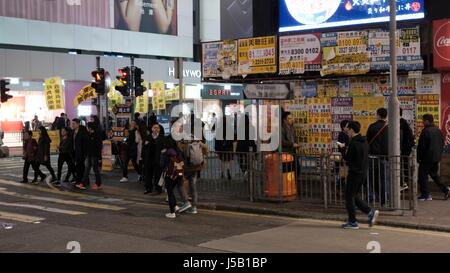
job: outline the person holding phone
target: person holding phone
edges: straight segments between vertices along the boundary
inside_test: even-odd
[[[116,11],[118,11],[119,19],[116,23],[116,28],[126,30],[144,32],[166,34],[170,34],[173,16],[175,16],[175,0],[116,0]]]

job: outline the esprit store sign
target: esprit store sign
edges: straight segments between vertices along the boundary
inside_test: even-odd
[[[443,20],[438,20],[433,22],[433,39],[434,47],[433,45],[434,51],[434,68],[444,70],[450,70],[450,20],[445,19]]]

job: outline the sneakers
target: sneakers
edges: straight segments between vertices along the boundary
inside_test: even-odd
[[[191,209],[186,211],[186,213],[193,214],[198,214],[197,208],[195,207],[191,207]]]
[[[87,190],[87,189],[84,185],[80,184],[76,184],[78,185],[75,185],[75,187],[81,190]]]
[[[38,185],[40,182],[36,179],[34,179],[30,184],[34,185]]]
[[[54,186],[61,186],[61,182],[58,180],[50,183]]]
[[[95,184],[90,188],[93,190],[101,190],[102,188],[102,186],[99,186]]]
[[[419,196],[418,200],[421,201],[431,201],[433,200],[431,195],[427,194],[429,195],[423,195]]]
[[[348,222],[348,223],[343,224],[341,227],[344,229],[358,230],[359,228],[359,226],[357,222],[353,223]]]
[[[167,213],[165,216],[167,217],[165,218],[174,219],[176,218],[176,214],[174,213]]]
[[[27,180],[23,180],[18,183],[20,183],[25,184],[29,182]]]
[[[191,208],[192,206],[190,202],[186,202],[179,210],[179,211],[177,212],[182,213]]]
[[[120,183],[124,183],[128,182],[128,178],[124,177],[120,180]]]
[[[175,206],[175,211],[178,212],[179,212],[180,208],[179,206]]]
[[[368,218],[368,223],[369,227],[373,227],[374,224],[375,226],[378,217],[379,215],[379,210],[371,209],[373,210],[369,213]]]

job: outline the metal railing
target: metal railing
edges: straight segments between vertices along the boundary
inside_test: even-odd
[[[200,174],[199,191],[205,194],[214,195],[253,201],[269,201],[282,202],[300,200],[308,203],[322,205],[326,208],[332,207],[345,208],[346,166],[340,154],[325,155],[313,157],[274,153],[244,153],[211,151],[205,159],[205,164]],[[389,157],[370,157],[368,169],[361,192],[361,197],[374,207],[386,210],[411,210],[415,215],[417,208],[416,200],[417,190],[417,166],[414,153],[408,157],[403,156],[395,159],[401,161],[401,177],[403,188],[400,193],[400,206],[394,206],[392,195],[392,186],[390,182]]]

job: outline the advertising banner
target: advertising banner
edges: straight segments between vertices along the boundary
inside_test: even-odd
[[[225,80],[231,76],[237,76],[238,74],[238,42],[235,40],[224,40],[223,43],[222,49],[220,52],[220,60],[219,58],[220,68],[221,68],[223,72],[222,76]]]
[[[163,81],[157,81],[152,83],[151,84],[151,90],[153,91],[152,104],[153,110],[164,110],[166,109],[165,90],[165,86]]]
[[[373,0],[305,0],[300,1],[296,0],[279,0],[279,31],[282,32],[306,30],[344,26],[359,25],[373,23],[389,22],[389,17],[390,5],[389,1]],[[397,21],[425,18],[425,13],[424,0],[397,0]]]
[[[113,106],[116,105],[122,104],[123,102],[123,97],[119,91],[115,90],[115,87],[119,84],[120,84],[118,80],[111,82],[110,90],[109,91],[107,95],[108,97],[108,110],[111,111]]]
[[[397,31],[397,53],[398,69],[403,70],[422,70],[424,66],[424,62],[421,56],[420,34],[419,27],[413,28],[406,28]],[[390,44],[389,31],[385,30],[369,30],[369,42],[368,46],[370,51],[371,65],[372,70],[390,70]]]
[[[441,102],[442,118],[441,129],[444,136],[445,144],[445,149],[446,153],[450,153],[450,73],[443,73],[442,76],[441,85],[442,83],[441,92]]]
[[[238,43],[239,45],[239,60],[238,71],[240,75],[256,74],[265,73],[274,73],[277,71],[276,54],[276,36],[267,36],[263,37],[244,39],[240,39]]]
[[[223,42],[214,42],[210,43],[206,43],[202,44],[202,72],[204,78],[211,77],[221,77],[222,73],[220,66],[220,52],[223,46]]]
[[[111,171],[113,170],[112,161],[112,142],[110,141],[103,141],[102,158],[102,165],[101,167],[103,172],[107,171]]]
[[[306,71],[321,71],[321,57],[320,34],[307,34],[305,35],[285,36],[279,37],[279,75],[302,74]]]
[[[434,68],[447,71],[450,70],[450,19],[445,19],[443,20],[439,20],[433,21],[433,44]]]
[[[440,94],[417,94],[417,109],[416,114],[417,112],[416,123],[417,121],[416,128],[417,128],[416,132],[416,136],[419,137],[421,132],[424,127],[422,119],[423,115],[428,114],[433,115],[435,124],[440,124]]]
[[[321,34],[321,45],[323,49],[321,75],[324,76],[333,74],[338,75],[351,75],[364,74],[370,71],[370,64],[369,51],[367,51],[368,41],[368,31],[347,31],[349,32],[329,33]]]
[[[361,135],[365,135],[370,124],[377,120],[376,113],[377,109],[385,107],[384,97],[354,97],[353,100],[353,120],[360,122],[361,126]]]
[[[135,112],[137,112],[145,115],[146,114],[148,113],[149,109],[149,102],[148,91],[145,91],[143,95],[143,96],[136,97],[136,101]],[[148,85],[149,87],[149,83],[148,82],[144,82],[144,86],[149,90]]]
[[[332,120],[333,125],[332,132],[332,138],[334,142],[335,141],[339,138],[338,137],[340,130],[341,132],[340,123],[345,120],[349,120],[349,121],[353,120],[353,98],[349,97],[341,97],[337,98],[332,98],[331,102]],[[337,144],[335,147],[337,148]]]
[[[441,74],[426,74],[421,76],[421,78],[416,82],[418,82],[417,91],[418,94],[440,94],[441,92]]]
[[[45,86],[45,97],[48,109],[49,110],[64,109],[64,105],[62,87],[63,89],[62,83],[62,79],[57,77],[53,78],[50,78],[45,80],[44,84]]]
[[[75,108],[80,104],[83,102],[93,98],[96,98],[97,96],[96,92],[94,88],[92,88],[90,84],[89,84],[84,87],[83,87],[75,98],[73,102],[73,104]]]

